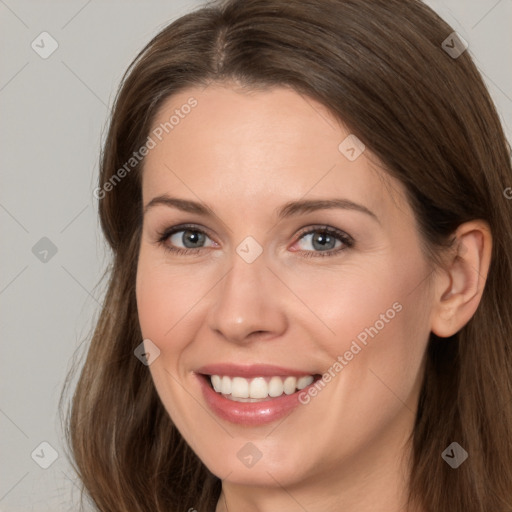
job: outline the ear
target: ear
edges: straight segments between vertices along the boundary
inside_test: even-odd
[[[490,266],[492,246],[492,236],[488,224],[480,219],[461,224],[456,230],[454,244],[448,255],[444,260],[443,268],[438,269],[435,276],[435,288],[434,302],[431,314],[431,331],[439,337],[448,337],[453,335],[461,329],[473,316],[480,302]]]

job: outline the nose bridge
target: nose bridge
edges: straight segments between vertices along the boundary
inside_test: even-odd
[[[231,341],[240,342],[245,340],[254,332],[280,335],[286,327],[286,316],[279,299],[278,281],[273,274],[267,267],[268,261],[263,253],[256,254],[254,245],[250,241],[240,243],[231,260],[231,268],[216,288],[215,300],[209,315],[209,322],[210,328]]]

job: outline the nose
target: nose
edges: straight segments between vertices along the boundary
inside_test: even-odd
[[[261,254],[253,263],[248,263],[237,254],[234,255],[231,269],[214,289],[213,304],[208,314],[208,325],[218,335],[233,343],[246,343],[256,339],[270,339],[282,335],[288,327],[286,312],[284,306],[286,300],[285,293],[286,289],[280,281],[268,267],[265,258]]]

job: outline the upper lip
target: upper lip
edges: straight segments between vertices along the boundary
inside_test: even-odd
[[[311,372],[306,370],[292,369],[274,365],[258,364],[251,364],[245,365],[226,363],[204,365],[196,370],[195,373],[206,375],[214,375],[251,378],[257,377],[276,376],[297,376],[316,375],[316,372]]]

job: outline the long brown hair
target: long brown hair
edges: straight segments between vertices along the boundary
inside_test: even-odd
[[[141,230],[141,162],[125,173],[121,181],[105,185],[147,140],[154,116],[164,100],[187,87],[234,81],[252,89],[286,85],[326,106],[379,158],[389,173],[404,184],[424,241],[432,259],[449,243],[456,228],[467,220],[482,219],[489,224],[493,237],[492,262],[481,302],[471,321],[455,335],[445,340],[432,335],[427,348],[427,363],[411,442],[413,451],[409,498],[427,511],[512,511],[512,300],[512,203],[503,191],[512,184],[512,170],[507,144],[497,112],[468,51],[454,59],[441,45],[454,30],[419,0],[228,0],[207,5],[174,21],[149,42],[128,68],[117,95],[101,157],[98,204],[102,229],[112,251],[108,288],[66,421],[66,433],[75,467],[88,495],[101,512],[167,512],[194,508],[200,512],[214,511],[221,485],[186,444],[160,402],[148,369],[132,353],[142,340],[136,308],[135,281]],[[455,471],[440,456],[450,443],[458,442],[470,457]]]

